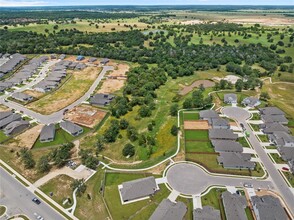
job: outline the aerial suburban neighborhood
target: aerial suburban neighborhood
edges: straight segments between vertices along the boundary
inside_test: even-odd
[[[242,0],[230,5],[230,1],[224,0],[220,3],[214,0],[191,3],[176,0],[168,5],[163,0],[135,5],[133,1],[103,3],[92,0],[78,5],[67,0],[53,1],[0,1],[0,220],[14,219],[21,220],[60,220],[231,220],[294,220],[294,50],[294,6],[292,1],[284,0],[273,5],[262,0],[251,5]]]

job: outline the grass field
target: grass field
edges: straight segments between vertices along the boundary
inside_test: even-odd
[[[6,141],[9,137],[5,135],[3,131],[1,129],[0,131],[0,143],[2,143]]]
[[[73,201],[72,196],[72,192],[71,185],[74,180],[74,179],[66,175],[60,175],[52,179],[40,187],[40,188],[46,195],[50,196],[51,191],[53,194],[52,199],[65,208],[69,208],[72,205]],[[70,200],[71,203],[66,203],[64,206],[63,203],[64,201],[69,198],[70,198],[71,202]]]
[[[118,190],[118,185],[124,182],[149,176],[149,174],[122,173],[107,173],[106,176],[105,190],[104,197],[107,204],[109,208],[113,219],[122,219],[120,220],[128,219],[132,219],[133,217],[136,219],[148,219],[152,214],[160,202],[165,198],[167,198],[170,192],[163,184],[159,185],[160,189],[152,198],[124,205],[121,204],[120,198]]]
[[[253,113],[252,116],[251,120],[261,120],[260,114],[256,113]]]
[[[283,164],[288,163],[282,159],[279,155],[280,154],[274,153],[269,154],[271,155],[275,162],[275,163],[279,164]]]
[[[222,219],[225,219],[225,214],[223,205],[221,199],[221,194],[227,190],[219,188],[218,188],[214,188],[210,190],[209,193],[201,197],[202,206],[211,206],[215,208],[216,209],[220,210]]]
[[[79,197],[77,199],[77,207],[74,214],[79,219],[86,219],[93,220],[97,219],[97,216],[102,219],[105,219],[110,218],[103,200],[103,197],[100,191],[104,177],[104,170],[100,169],[98,169],[94,176],[93,176],[88,180],[86,184],[87,186],[86,192]],[[89,199],[88,194],[89,194],[91,199]]]
[[[231,169],[226,169],[219,165],[217,161],[217,155],[213,154],[186,154],[186,160],[198,163],[203,166],[211,172],[216,173],[222,173],[236,175],[252,176],[261,177],[264,175],[264,172],[261,167],[259,163],[257,163],[255,170],[251,171],[247,170]]]
[[[252,126],[253,131],[259,131],[260,130],[260,126],[256,124],[250,124],[251,128]]]
[[[208,131],[206,130],[186,130],[185,133],[185,139],[186,141],[190,140],[199,141],[203,141],[208,140]]]
[[[183,117],[184,121],[187,120],[199,120],[199,113],[193,112],[183,112]]]
[[[92,67],[88,67],[83,70],[79,71],[75,71],[67,74],[72,74],[72,77],[62,85],[59,89],[52,93],[34,102],[27,105],[27,107],[37,112],[44,114],[50,114],[62,109],[69,105],[84,95],[88,90],[95,80],[99,74],[101,70],[101,68]]]
[[[259,139],[263,142],[269,142],[268,136],[266,135],[258,135]]]
[[[240,137],[239,136],[238,141],[243,147],[250,148],[250,146],[248,142],[245,137]]]
[[[292,187],[294,187],[294,175],[292,173],[288,172],[283,172],[283,173],[289,182]]]
[[[186,152],[214,152],[214,150],[210,142],[194,141],[190,141],[186,142],[185,148]]]
[[[0,216],[2,216],[6,211],[6,207],[0,205]]]

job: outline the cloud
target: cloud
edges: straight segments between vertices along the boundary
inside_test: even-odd
[[[0,7],[23,6],[38,6],[47,5],[47,2],[43,1],[33,0],[0,0]]]

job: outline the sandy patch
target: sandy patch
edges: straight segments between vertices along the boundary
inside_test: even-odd
[[[106,112],[94,107],[86,105],[80,105],[82,106],[78,106],[68,111],[64,117],[64,118],[73,122],[80,125],[92,128],[96,125],[105,117],[106,113]]]
[[[124,85],[127,78],[126,75],[129,70],[129,65],[125,64],[119,64],[112,62],[108,64],[114,66],[115,69],[113,71],[108,74],[106,79],[103,83],[101,87],[97,92],[98,93],[112,93],[121,89]]]
[[[44,93],[33,90],[26,90],[22,93],[24,93],[31,96],[35,98],[39,98],[45,95],[44,94]]]
[[[226,20],[230,22],[243,24],[245,23],[250,24],[254,24],[258,23],[262,25],[272,26],[283,25],[289,25],[294,24],[294,19],[288,18],[280,18],[274,17],[276,18],[270,17],[266,17],[262,16],[264,17],[248,18],[230,18]]]
[[[185,95],[192,91],[193,89],[198,87],[202,84],[204,87],[205,88],[213,87],[215,84],[215,83],[209,80],[198,80],[192,83],[192,84],[188,86],[184,86],[182,90],[178,93],[181,95]]]
[[[181,22],[181,24],[185,25],[189,25],[200,24],[204,22],[198,19],[193,19],[195,20],[190,20]]]
[[[218,81],[218,82],[223,79],[232,83],[233,84],[235,84],[238,79],[242,79],[238,76],[232,75],[228,75],[223,78],[217,77],[213,77],[212,80]]]
[[[16,137],[15,136],[14,142],[10,143],[9,144],[10,147],[25,147],[31,149],[33,146],[35,142],[39,136],[40,133],[43,126],[43,125],[40,124],[35,126],[30,129],[27,130]]]
[[[6,111],[10,109],[6,106],[1,104],[0,107],[0,112]]]
[[[201,130],[205,129],[205,130],[210,128],[210,127],[207,120],[199,120],[195,121],[184,121],[184,129],[189,130]]]

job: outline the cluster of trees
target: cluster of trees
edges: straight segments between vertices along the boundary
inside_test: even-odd
[[[184,109],[195,108],[199,108],[201,109],[212,105],[212,96],[210,96],[210,95],[205,98],[203,93],[204,91],[203,87],[202,90],[200,87],[200,89],[193,91],[191,99],[190,97],[185,99],[185,101],[183,103],[183,107]]]

